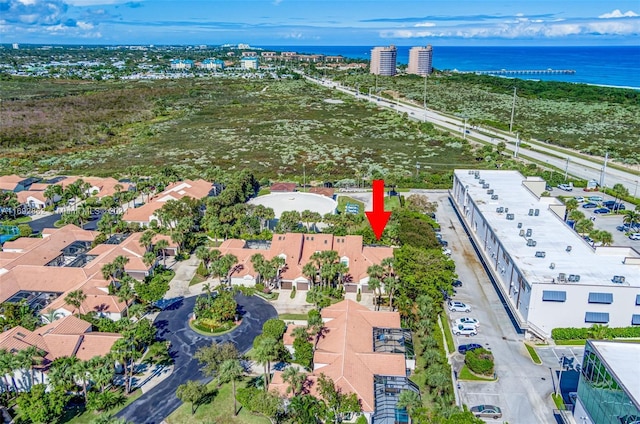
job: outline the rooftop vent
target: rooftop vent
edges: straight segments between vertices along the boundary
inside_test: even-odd
[[[526,232],[526,237],[531,237],[532,235],[532,229],[527,229]]]
[[[522,228],[519,233],[520,236],[523,237],[525,236],[525,232]]]
[[[535,253],[535,257],[540,258],[545,258],[546,256],[546,252],[542,251],[538,251]]]
[[[549,268],[551,269],[555,269],[555,263],[551,262]]]
[[[566,248],[566,252],[571,252],[572,248],[571,244],[570,246],[569,244]]]
[[[474,175],[476,171],[472,170],[469,170],[468,173],[468,175]]]
[[[625,283],[625,277],[623,276],[614,275],[612,281],[612,282],[617,284],[621,284]]]
[[[479,179],[480,178],[479,173],[476,172],[474,175],[475,180],[476,179]]]
[[[539,216],[540,211],[539,209],[535,209],[534,212],[534,216]]]
[[[569,274],[568,281],[571,282],[579,282],[580,280],[580,275]]]
[[[487,192],[487,194],[492,195],[494,193],[494,189],[488,189]]]
[[[527,242],[527,246],[531,247],[535,247],[537,244],[537,242],[536,241],[532,239],[528,239]]]
[[[478,183],[481,184],[485,184],[485,180],[483,179],[479,179]]]
[[[506,217],[507,220],[514,220],[514,214],[507,214]],[[505,213],[507,209],[505,207]]]
[[[531,216],[533,216],[534,212],[534,209],[529,209],[528,215]]]
[[[558,277],[558,281],[561,282],[565,282],[566,280],[566,274],[564,273],[559,273]]]
[[[517,228],[522,228],[522,224],[523,225],[520,221],[517,225]]]
[[[510,208],[505,208],[505,213],[508,213],[509,209]]]
[[[482,185],[483,190],[484,189],[488,189],[490,186],[490,184],[486,183]]]
[[[497,209],[496,207],[496,212],[500,214],[504,212],[504,207],[498,207]]]
[[[491,200],[498,200],[499,196],[497,194],[493,194],[492,196],[491,194]]]

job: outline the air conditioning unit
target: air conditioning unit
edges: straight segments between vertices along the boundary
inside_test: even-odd
[[[491,200],[498,200],[499,196],[496,194],[492,195],[491,196]]]
[[[526,232],[526,237],[531,237],[532,235],[532,229],[527,229]]]
[[[528,239],[527,242],[527,246],[531,247],[535,247],[537,244],[537,242],[536,241],[532,239]]]
[[[468,175],[474,175],[476,171],[472,170],[469,170],[468,173]]]
[[[522,228],[523,224],[520,222],[517,224],[517,228]]]
[[[569,244],[566,248],[566,252],[571,252],[572,250],[572,246],[570,245]]]
[[[507,220],[514,220],[514,214],[507,214],[506,217]],[[506,212],[506,209],[505,210]]]
[[[615,275],[612,280],[613,283],[619,284],[623,284],[625,282],[625,278],[626,277],[622,276]]]
[[[535,253],[535,257],[540,258],[545,258],[546,256],[546,252],[542,251],[538,251]]]
[[[539,209],[535,209],[534,212],[534,216],[539,216],[540,211]]]
[[[491,195],[495,192],[494,191],[493,189],[489,189],[488,191],[487,189],[487,194]]]
[[[504,208],[502,207],[498,207],[497,209],[496,207],[496,212],[501,214],[502,213],[504,212]]]
[[[535,209],[529,209],[528,215],[531,216],[533,216],[534,210]]]
[[[555,263],[551,262],[549,268],[551,269],[555,269]]]
[[[522,228],[519,233],[519,236],[523,237],[525,236],[525,232]]]
[[[486,184],[486,183],[482,185],[483,190],[484,189],[486,189],[490,188],[490,184]]]
[[[509,209],[510,208],[505,208],[505,213],[508,213]]]
[[[485,180],[483,179],[479,179],[478,183],[481,184],[485,184]]]
[[[474,179],[479,179],[480,177],[478,172],[477,171],[474,175]]]

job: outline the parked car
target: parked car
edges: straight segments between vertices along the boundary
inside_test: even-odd
[[[629,235],[629,238],[632,240],[640,240],[640,233],[633,233]]]
[[[450,300],[448,303],[448,307],[450,311],[455,312],[471,312],[471,308],[463,302],[455,301]]]
[[[554,189],[551,186],[547,184],[545,188],[545,190],[550,192]]]
[[[596,203],[590,202],[582,205],[583,208],[588,209],[592,208],[596,208],[599,206]]]
[[[608,200],[610,201],[603,201],[602,206],[614,211],[625,210],[626,206],[622,203],[620,202],[616,202],[612,200]]]
[[[446,240],[440,239],[439,240],[439,244],[440,242],[441,246],[446,247],[448,246],[448,242]]]
[[[585,198],[581,196],[576,196],[575,199],[578,203],[581,203],[585,202]]]
[[[559,184],[557,187],[562,190],[571,192],[573,188],[572,184]]]
[[[451,249],[444,247],[443,246],[442,251],[445,255],[450,256],[452,253]]]
[[[625,227],[624,225],[620,225],[616,227],[616,231],[617,230],[622,232],[627,231],[628,227]]]
[[[464,344],[459,346],[457,351],[461,354],[465,354],[469,351],[482,348],[483,347],[479,344],[475,343],[472,343],[468,344]]]
[[[593,211],[594,214],[607,214],[611,212],[610,209],[606,208],[598,208]]]
[[[454,280],[452,284],[453,287],[462,287],[463,283],[459,280]]]
[[[592,202],[601,202],[603,201],[603,197],[601,196],[592,196],[588,197],[588,200]]]
[[[476,327],[480,325],[478,320],[474,318],[468,317],[463,317],[456,320],[455,320],[454,324],[455,326],[460,325],[472,325]]]
[[[502,413],[500,408],[494,405],[478,405],[470,408],[470,411],[477,417],[481,417],[497,419],[502,417]]]
[[[469,336],[473,336],[477,335],[477,330],[476,326],[459,324],[459,325],[453,327],[453,332],[456,336],[465,335]]]

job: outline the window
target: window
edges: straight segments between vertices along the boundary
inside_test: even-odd
[[[566,300],[566,292],[564,291],[549,291],[545,290],[544,292],[543,290],[542,301],[561,302],[565,302]]]
[[[636,300],[635,304],[636,306],[640,306],[640,294],[639,294],[637,295],[636,296]]]
[[[612,293],[606,293],[590,292],[589,294],[588,303],[607,304],[612,304],[613,302],[613,297]]]
[[[597,312],[586,312],[585,317],[585,323],[592,323],[605,324],[609,322],[609,313]]]
[[[634,325],[640,325],[640,314],[635,314],[633,315],[632,316],[632,320],[631,324]]]

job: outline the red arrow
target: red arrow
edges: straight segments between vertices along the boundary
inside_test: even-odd
[[[392,212],[384,211],[384,180],[373,180],[373,211],[366,211],[365,213],[370,223],[372,229],[377,239],[380,239]]]

